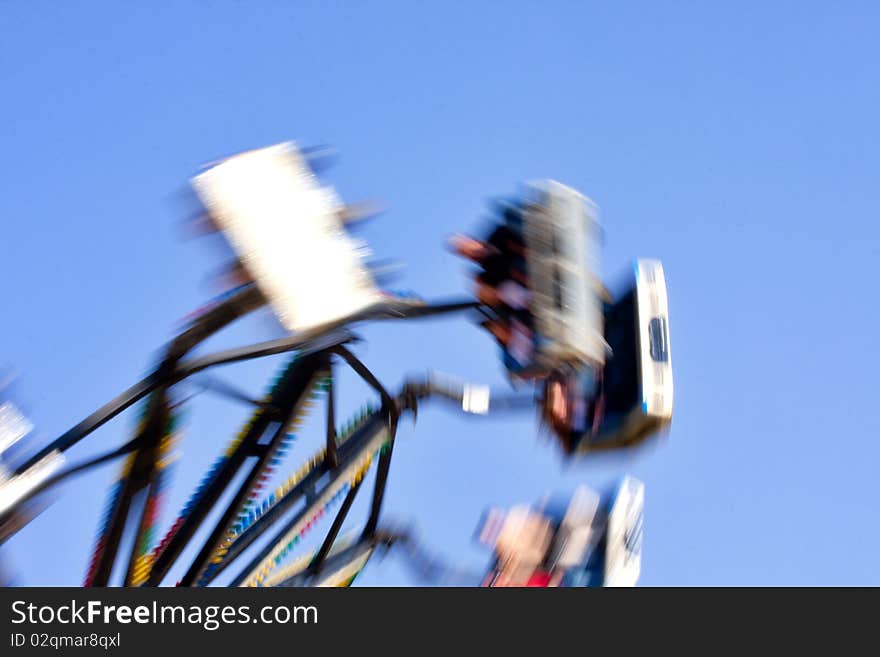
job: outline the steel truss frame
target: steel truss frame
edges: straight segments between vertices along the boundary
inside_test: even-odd
[[[408,384],[394,397],[346,346],[357,338],[346,328],[354,322],[372,319],[412,319],[479,308],[472,300],[437,304],[388,304],[315,331],[194,358],[186,357],[196,346],[236,320],[267,303],[255,286],[248,286],[203,314],[168,345],[153,372],[87,417],[17,467],[13,475],[21,475],[52,452],[65,452],[135,403],[145,399],[145,411],[134,437],[122,446],[96,458],[67,468],[44,482],[7,513],[13,514],[34,496],[78,474],[123,456],[127,459],[108,506],[86,579],[86,586],[109,586],[123,534],[130,525],[136,526],[134,542],[125,564],[125,586],[160,586],[241,471],[246,473],[177,585],[206,587],[236,562],[241,555],[272,528],[278,528],[272,537],[232,579],[232,586],[256,586],[271,582],[284,586],[317,584],[334,571],[369,557],[376,547],[394,542],[379,526],[398,421],[404,411],[416,413],[419,400],[433,393],[429,386]],[[295,350],[296,354],[263,399],[238,398],[256,406],[251,418],[204,479],[164,539],[156,545],[150,545],[156,500],[160,492],[167,442],[175,407],[170,390],[174,385],[211,367]],[[260,508],[252,504],[290,433],[288,429],[308,406],[316,386],[323,386],[327,396],[326,439],[324,447],[297,476],[278,489]],[[337,435],[333,377],[338,364],[344,363],[379,394],[380,405],[366,413],[343,435]],[[328,504],[345,496],[320,546],[295,574],[280,580],[266,578]],[[368,517],[355,543],[343,549],[334,549],[341,529],[374,459],[377,467]]]

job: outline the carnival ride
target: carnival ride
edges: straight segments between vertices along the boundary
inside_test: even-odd
[[[317,179],[307,151],[290,142],[236,155],[211,166],[193,179],[193,186],[206,211],[209,226],[221,232],[236,254],[240,283],[195,315],[166,347],[151,373],[50,443],[13,464],[5,455],[32,427],[12,401],[0,399],[0,541],[6,541],[39,512],[43,492],[108,461],[124,459],[119,476],[108,495],[83,585],[108,586],[121,559],[124,586],[164,585],[187,549],[198,548],[176,585],[209,586],[223,576],[231,586],[348,586],[376,550],[401,546],[411,556],[419,554],[412,536],[383,527],[380,519],[399,421],[431,396],[453,401],[463,413],[484,414],[522,406],[539,407],[568,458],[578,458],[596,449],[617,449],[639,443],[667,427],[672,417],[672,384],[665,277],[658,261],[638,260],[630,286],[618,297],[611,296],[598,279],[597,214],[594,204],[574,190],[551,181],[530,184],[521,195],[498,206],[499,224],[486,241],[461,238],[454,248],[478,265],[476,297],[436,303],[382,293],[366,260],[367,248],[345,230],[355,212]],[[510,378],[530,389],[524,394],[490,393],[489,388],[431,374],[389,390],[351,350],[354,324],[378,320],[401,321],[463,312],[475,313],[499,343]],[[174,386],[218,365],[285,353],[292,354],[260,399],[249,399],[253,412],[205,474],[169,528],[158,538],[158,523],[184,403]],[[238,319],[269,305],[288,336],[206,355],[192,355],[196,347]],[[143,406],[135,435],[120,447],[84,462],[66,466],[65,452],[138,402]],[[279,484],[267,490],[270,473],[283,463],[308,412],[320,396],[326,407],[323,446]],[[347,422],[339,425],[334,390],[342,367],[349,369],[377,394]],[[610,510],[592,515],[594,545],[617,544],[641,525],[641,503],[636,514],[621,522]],[[341,532],[368,470],[376,469],[368,515],[358,532]],[[318,547],[297,558],[292,554],[325,513],[337,511]],[[615,582],[582,563],[584,576],[565,579],[583,586]],[[134,530],[129,554],[120,557],[123,535]],[[312,273],[322,262],[324,275],[318,281]],[[643,490],[625,479],[640,501]],[[631,567],[621,581],[634,585]]]

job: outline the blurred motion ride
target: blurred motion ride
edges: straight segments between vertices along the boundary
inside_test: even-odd
[[[376,550],[398,540],[379,524],[399,419],[431,397],[452,401],[466,414],[501,414],[520,408],[536,409],[567,461],[584,461],[593,451],[629,449],[666,430],[672,419],[673,387],[666,280],[658,260],[637,259],[620,290],[610,291],[599,278],[601,232],[597,206],[580,192],[552,180],[528,182],[517,194],[491,203],[495,219],[485,236],[455,236],[450,247],[473,264],[474,297],[438,302],[383,291],[368,246],[350,232],[352,222],[364,214],[362,206],[347,205],[315,173],[322,153],[287,142],[231,156],[204,169],[191,182],[205,213],[201,225],[221,234],[234,257],[228,269],[234,284],[191,316],[178,335],[165,346],[151,373],[47,445],[22,442],[33,427],[17,405],[0,391],[0,543],[9,540],[40,513],[48,490],[110,460],[123,460],[118,480],[110,490],[83,585],[108,586],[116,572],[123,586],[156,586],[167,583],[172,567],[181,572],[180,586],[349,586]],[[633,586],[640,575],[643,484],[627,476],[610,496],[581,487],[563,505],[555,501],[488,513],[478,533],[493,554],[492,567],[478,583],[487,586]],[[496,340],[512,390],[498,391],[435,373],[403,382],[395,393],[353,353],[356,323],[434,317],[466,312]],[[215,366],[286,353],[288,359],[262,396],[248,395],[216,380],[202,387],[251,404],[253,413],[220,454],[168,528],[160,532],[159,519],[186,404],[180,386]],[[206,339],[264,305],[272,309],[285,337],[204,355],[193,353]],[[139,423],[132,439],[100,457],[71,464],[69,451],[101,426],[135,405],[140,405]],[[325,444],[271,490],[265,486],[296,442],[297,432],[319,399],[327,411]],[[334,379],[340,367],[348,367],[374,391],[377,398],[340,425],[334,402]],[[353,502],[371,470],[375,470],[369,514],[356,531],[341,532]],[[297,556],[297,548],[332,507],[337,511],[318,547]],[[123,534],[134,532],[129,554],[120,555]]]

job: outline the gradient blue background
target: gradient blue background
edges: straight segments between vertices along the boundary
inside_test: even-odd
[[[880,584],[878,510],[877,305],[880,10],[870,2],[699,3],[447,2],[440,3],[220,2],[65,3],[0,3],[0,280],[3,284],[0,358],[22,371],[15,390],[48,441],[147,372],[158,349],[173,333],[175,322],[214,293],[208,279],[221,261],[209,242],[180,240],[180,223],[192,209],[181,190],[200,164],[227,154],[292,138],[304,144],[332,143],[343,155],[327,177],[346,199],[380,198],[391,209],[364,230],[377,255],[407,262],[400,286],[437,298],[469,291],[464,265],[441,247],[448,233],[478,228],[488,196],[510,191],[524,178],[553,177],[584,191],[600,205],[606,234],[603,271],[611,280],[637,256],[663,259],[669,287],[676,396],[675,423],[668,438],[633,454],[566,466],[538,432],[532,414],[474,422],[433,405],[401,427],[385,510],[390,521],[413,522],[434,550],[479,572],[488,557],[470,538],[484,507],[529,502],[549,491],[569,492],[580,483],[604,486],[627,471],[643,479],[647,490],[643,584]],[[15,539],[4,555],[22,584],[80,584],[106,489],[117,473],[111,465],[66,486],[54,505]],[[358,353],[392,387],[408,373],[433,368],[504,386],[492,340],[463,320],[367,327]],[[191,413],[162,529],[247,412],[233,403],[201,396]],[[208,347],[233,346],[280,335],[265,312],[245,321]],[[73,461],[122,442],[135,422],[129,413],[71,452]],[[217,372],[256,394],[281,361],[269,359]],[[371,563],[359,584],[412,584],[398,558]],[[367,393],[352,382],[341,394],[349,410]],[[309,454],[305,445],[291,457],[291,469]]]

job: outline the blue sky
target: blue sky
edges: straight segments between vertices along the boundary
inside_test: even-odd
[[[390,210],[364,230],[376,254],[408,264],[398,285],[436,298],[468,292],[465,267],[441,246],[448,233],[479,227],[488,196],[509,192],[523,179],[552,177],[582,190],[600,205],[606,236],[602,271],[611,280],[637,256],[662,259],[669,287],[677,408],[669,437],[633,454],[566,465],[538,433],[532,414],[474,422],[432,406],[401,426],[385,511],[388,519],[414,523],[431,548],[478,571],[487,560],[470,536],[485,506],[529,502],[549,491],[569,492],[579,484],[603,485],[628,472],[647,484],[643,584],[880,584],[876,559],[880,420],[876,412],[878,239],[876,186],[880,175],[879,9],[869,2],[688,3],[448,2],[439,3],[223,2],[77,3],[7,2],[0,4],[0,208],[4,321],[0,323],[0,358],[23,372],[16,390],[47,441],[145,374],[178,320],[213,294],[208,278],[221,262],[210,243],[180,240],[180,223],[192,210],[183,191],[199,164],[233,152],[289,139],[336,146],[342,156],[327,178],[346,199],[379,198]],[[106,489],[116,475],[112,465],[69,484],[51,508],[16,538],[5,555],[23,584],[80,584]],[[501,386],[501,369],[491,340],[461,318],[447,321],[365,327],[358,353],[392,387],[410,373],[435,368]],[[190,414],[163,528],[244,416],[245,408],[202,396]],[[208,346],[232,346],[280,334],[265,313],[247,320]],[[281,361],[269,359],[217,372],[256,393]],[[122,442],[135,421],[126,415],[70,454],[76,460]],[[394,556],[368,566],[359,583],[406,584],[412,582]],[[349,380],[341,398],[352,410],[367,393]],[[306,437],[290,468],[308,455]]]

